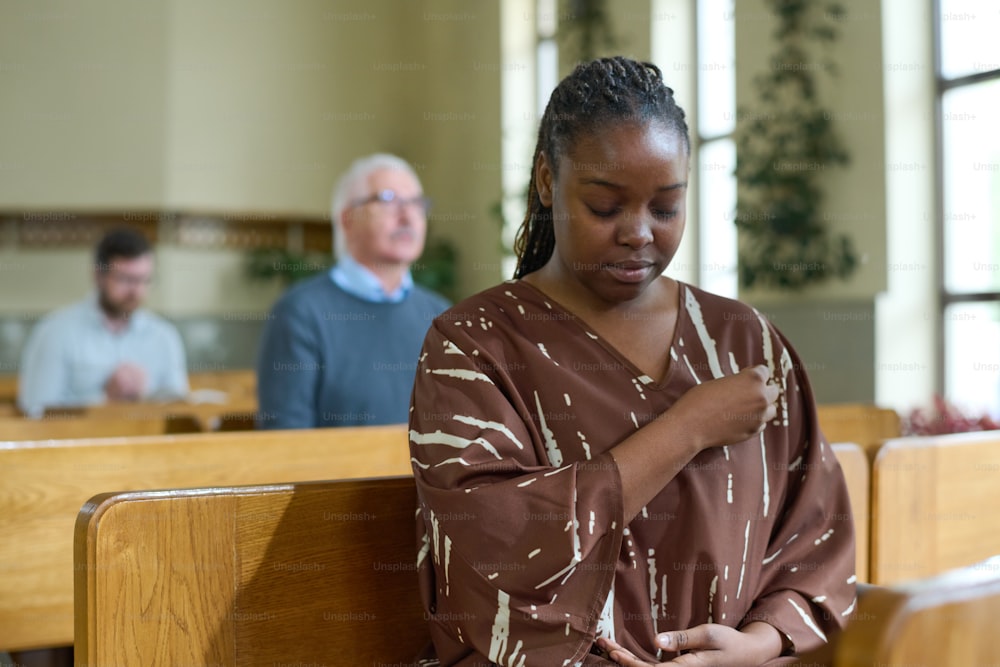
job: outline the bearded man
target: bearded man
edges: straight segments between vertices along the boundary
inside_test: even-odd
[[[161,400],[180,399],[189,392],[184,349],[176,328],[164,319],[142,307],[152,281],[155,263],[151,246],[144,236],[130,229],[115,229],[106,234],[96,246],[94,270],[95,291],[82,300],[47,315],[33,328],[22,355],[18,383],[18,406],[26,416],[40,418],[47,408],[90,405],[113,401]]]

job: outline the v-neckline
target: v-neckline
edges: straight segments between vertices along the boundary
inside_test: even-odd
[[[686,283],[676,280],[678,287],[677,300],[677,316],[668,348],[668,361],[666,369],[661,380],[657,380],[639,367],[615,345],[598,332],[588,321],[536,286],[522,279],[516,279],[515,283],[526,287],[545,304],[558,309],[569,316],[574,325],[597,342],[611,355],[633,373],[636,379],[648,378],[650,383],[644,383],[644,387],[659,390],[665,389],[670,383],[674,375],[678,360],[673,353],[679,344],[681,327],[687,324],[687,314],[684,306],[688,288]]]

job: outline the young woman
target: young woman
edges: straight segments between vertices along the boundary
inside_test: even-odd
[[[610,57],[581,65],[555,89],[540,124],[526,217],[517,241],[517,278],[472,297],[438,317],[426,337],[411,401],[410,442],[420,501],[418,567],[436,655],[441,665],[780,665],[783,657],[818,647],[845,622],[855,600],[853,524],[842,474],[817,425],[814,402],[805,373],[789,343],[752,308],[662,276],[683,237],[690,146],[684,116],[654,65]]]

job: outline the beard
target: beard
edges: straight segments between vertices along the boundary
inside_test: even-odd
[[[101,291],[98,298],[100,307],[107,317],[111,319],[127,320],[133,314],[140,304],[138,300],[134,298],[128,298],[117,300],[112,300],[106,292]]]

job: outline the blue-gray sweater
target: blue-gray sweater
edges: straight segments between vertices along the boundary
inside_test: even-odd
[[[257,428],[299,428],[406,423],[417,361],[424,338],[432,320],[449,306],[448,301],[416,284],[402,302],[396,303],[371,303],[345,292],[324,273],[291,287],[276,303],[264,328],[258,355],[257,374],[259,408]]]

